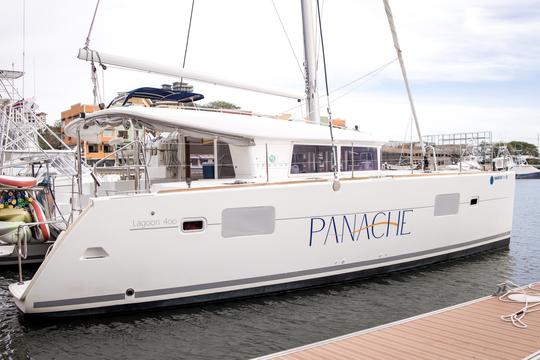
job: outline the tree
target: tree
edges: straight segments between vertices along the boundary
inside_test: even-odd
[[[521,141],[512,141],[508,143],[507,144],[508,150],[513,154],[529,155],[531,156],[538,157],[538,149],[536,145]]]
[[[62,138],[61,131],[61,123],[59,119],[51,126],[47,125],[48,130],[44,130],[40,131],[41,136],[51,145],[53,149],[64,149],[61,143],[52,133],[56,134],[60,138]],[[44,142],[42,138],[38,138],[39,144],[42,149],[49,149],[49,146]]]
[[[213,101],[205,104],[200,107],[206,108],[213,109],[222,109],[237,110],[241,109],[241,107],[229,102],[219,100],[217,101]]]

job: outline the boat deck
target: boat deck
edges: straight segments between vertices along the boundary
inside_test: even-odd
[[[500,317],[520,310],[525,303],[499,301],[497,296],[490,296],[403,320],[313,344],[266,356],[259,359],[295,359],[436,359],[540,359],[540,311],[527,313],[523,320],[527,328],[518,328],[511,323],[503,321]],[[532,309],[540,309],[540,305]]]

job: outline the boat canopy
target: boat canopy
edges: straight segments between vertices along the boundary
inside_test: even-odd
[[[141,98],[159,101],[172,101],[184,103],[189,102],[194,102],[205,98],[202,94],[183,91],[178,91],[161,88],[147,87],[142,87],[130,91],[126,93],[122,99],[124,100],[122,106],[126,105],[128,101],[132,98]],[[120,99],[115,99],[110,103],[108,107],[110,107]]]
[[[330,133],[328,127],[299,121],[287,121],[263,116],[249,115],[190,109],[181,109],[132,106],[111,108],[87,114],[85,118],[79,118],[69,123],[65,128],[66,135],[76,137],[79,130],[83,140],[85,137],[94,138],[106,128],[121,126],[128,128],[133,124],[135,127],[158,131],[172,131],[181,130],[187,134],[215,136],[232,139],[243,139],[251,143],[257,139],[264,139],[276,141],[289,141],[320,144],[330,143]],[[357,130],[334,128],[333,131],[335,143],[362,144],[377,146],[381,145],[386,141],[375,139],[370,135]]]

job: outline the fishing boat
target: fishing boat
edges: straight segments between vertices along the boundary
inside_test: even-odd
[[[64,316],[134,310],[201,303],[287,291],[413,268],[484,251],[508,247],[511,236],[515,175],[509,171],[440,173],[428,169],[411,173],[387,172],[381,169],[381,146],[384,141],[357,130],[321,126],[315,75],[315,5],[313,0],[302,0],[306,72],[306,104],[310,122],[280,120],[272,117],[203,110],[195,107],[113,107],[89,114],[70,123],[64,131],[79,140],[94,137],[106,128],[119,126],[159,135],[153,146],[137,141],[133,142],[130,191],[114,195],[100,194],[97,182],[95,194],[79,216],[59,237],[32,279],[11,284],[9,288],[18,309],[27,315]],[[190,149],[195,138],[214,147],[213,177],[192,181],[190,177]],[[99,62],[142,68],[141,63],[99,52]],[[173,69],[176,76],[218,83],[217,79],[184,70]],[[98,53],[85,47],[78,56],[87,60],[98,59]],[[166,67],[152,65],[155,72],[170,72]],[[288,97],[288,93],[268,91],[273,94]],[[237,82],[221,84],[241,87]]]
[[[497,157],[492,160],[492,165],[494,170],[506,170],[514,172],[516,179],[540,179],[540,170],[533,166],[529,164],[524,156],[520,155],[512,156],[505,145],[499,148]]]

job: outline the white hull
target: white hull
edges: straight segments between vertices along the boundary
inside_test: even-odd
[[[531,165],[525,164],[527,165],[517,165],[513,166],[510,170],[514,172],[515,172],[517,180],[518,179],[540,179],[540,170]]]
[[[305,284],[318,284],[350,277],[360,272],[375,273],[379,269],[389,270],[407,267],[413,263],[424,264],[506,241],[510,237],[514,191],[514,174],[500,173],[432,174],[342,180],[340,191],[333,192],[331,182],[324,180],[242,185],[173,191],[134,196],[93,199],[91,205],[59,239],[32,280],[23,285],[13,284],[9,287],[20,310],[28,314],[50,314],[73,311],[153,306],[158,302],[168,304],[220,299],[299,287]],[[222,214],[225,209],[261,207],[273,208],[275,212],[273,232],[264,235],[231,236],[223,226]],[[198,232],[184,233],[180,227],[184,219],[201,219],[205,220],[205,230]],[[454,210],[452,202],[457,195],[459,199]],[[478,199],[476,204],[471,205],[471,199]]]

